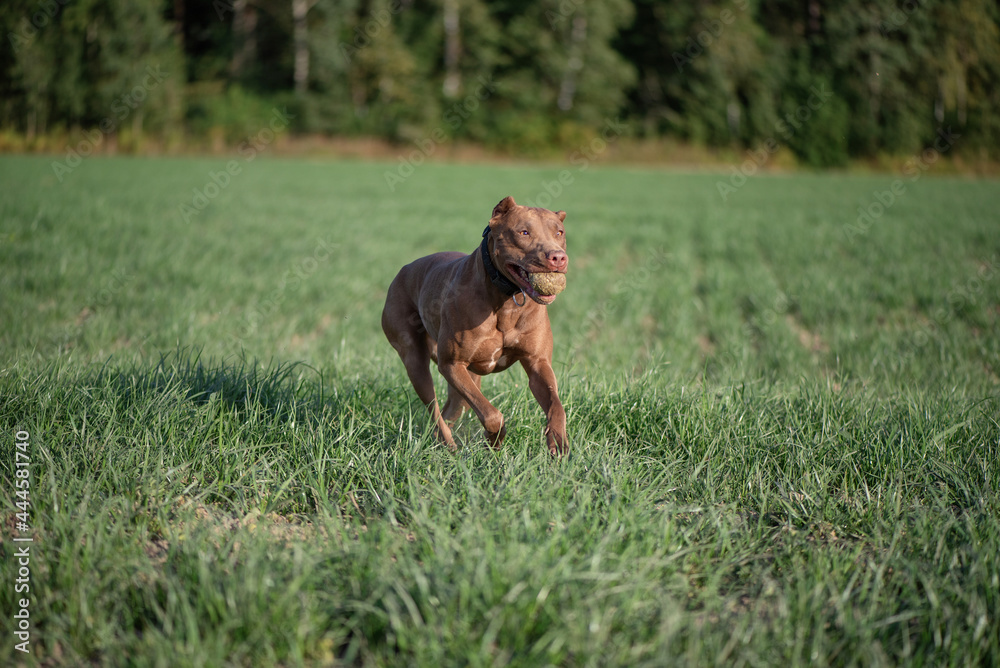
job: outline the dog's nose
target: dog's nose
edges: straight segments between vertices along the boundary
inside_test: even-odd
[[[546,259],[551,271],[557,272],[561,272],[565,271],[568,264],[568,258],[565,252],[561,251],[550,251],[546,253]]]

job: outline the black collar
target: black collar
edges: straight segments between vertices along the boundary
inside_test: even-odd
[[[521,288],[516,285],[505,276],[499,272],[489,257],[488,248],[488,237],[490,230],[488,225],[483,233],[483,239],[480,246],[482,260],[488,276],[495,287],[508,296],[513,296],[522,291]]]

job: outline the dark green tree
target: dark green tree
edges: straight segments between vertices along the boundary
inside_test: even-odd
[[[636,0],[637,13],[635,22],[619,39],[620,48],[640,70],[639,82],[632,96],[635,111],[642,115],[646,135],[672,134],[698,143],[718,145],[737,143],[749,145],[772,133],[776,117],[776,89],[780,86],[782,69],[771,40],[756,21],[756,4],[748,0],[727,0],[677,6],[663,0]]]
[[[498,95],[494,107],[494,136],[513,147],[518,145],[541,146],[552,142],[577,140],[580,134],[574,128],[596,127],[613,120],[623,111],[629,89],[635,81],[635,68],[612,46],[618,30],[632,20],[633,6],[626,0],[597,0],[585,2],[570,0],[545,0],[538,2],[508,0],[493,3],[496,22],[505,27],[501,63],[496,72]]]
[[[26,18],[40,24],[34,31],[17,30],[9,40],[12,62],[7,71],[14,107],[7,116],[30,137],[36,132],[43,133],[57,127],[95,127],[114,139],[124,125],[137,135],[147,130],[164,131],[176,127],[181,117],[182,57],[172,29],[163,16],[161,3],[155,0],[80,0],[64,5],[45,3],[54,9],[44,22],[35,18],[41,5],[20,4],[15,10],[8,6],[5,15],[23,28]],[[16,19],[18,9],[24,11],[20,21]]]
[[[235,141],[258,128],[272,107],[290,105],[296,116],[293,129],[329,133],[371,135],[407,142],[463,138],[522,152],[579,143],[619,119],[635,134],[646,137],[673,136],[696,144],[756,149],[767,141],[789,147],[802,162],[818,166],[843,165],[850,157],[913,154],[934,143],[945,129],[962,138],[953,149],[992,160],[1000,156],[1000,14],[996,0],[599,0],[84,0],[62,1],[7,0],[0,7],[0,125],[30,139],[80,128],[103,128],[104,138],[174,132],[183,127],[194,134]]]

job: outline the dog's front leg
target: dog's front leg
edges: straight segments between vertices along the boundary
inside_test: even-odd
[[[548,449],[552,455],[566,455],[569,449],[566,433],[566,414],[558,394],[557,382],[554,372],[548,359],[540,358],[533,358],[521,361],[529,379],[529,388],[546,415],[546,424],[545,433]]]
[[[491,404],[482,393],[466,364],[458,362],[439,363],[439,369],[442,375],[459,393],[474,411],[484,427],[488,444],[492,447],[499,448],[506,434],[506,430],[502,413]]]

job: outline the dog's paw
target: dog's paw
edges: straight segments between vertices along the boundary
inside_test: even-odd
[[[492,432],[489,430],[485,430],[485,434],[488,446],[494,449],[500,449],[501,446],[506,435],[506,428],[505,424],[502,424],[498,432]]]
[[[570,451],[568,443],[565,437],[554,437],[550,435],[548,439],[548,448],[550,453],[553,457],[564,458],[568,458],[570,454]]]

